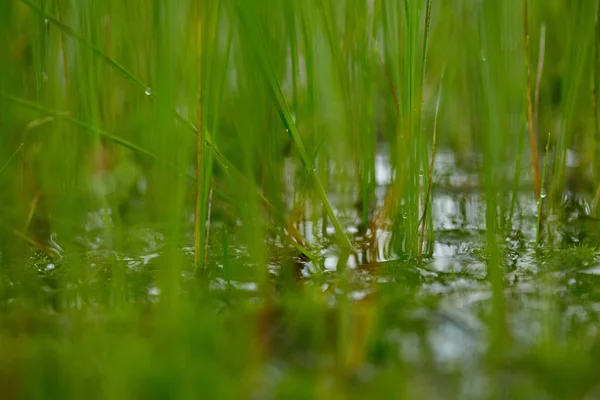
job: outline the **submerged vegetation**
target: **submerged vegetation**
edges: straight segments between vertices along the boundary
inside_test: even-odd
[[[535,0],[326,0],[271,1],[265,0],[141,1],[8,0],[0,2],[0,209],[0,392],[3,398],[205,398],[594,399],[600,397],[600,269],[598,209],[600,200],[599,1]]]

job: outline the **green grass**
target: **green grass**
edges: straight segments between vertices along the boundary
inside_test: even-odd
[[[599,225],[595,217],[600,195],[598,164],[598,1],[298,0],[115,1],[9,0],[0,3],[0,142],[0,391],[4,398],[325,398],[588,399],[599,394],[598,271]]]

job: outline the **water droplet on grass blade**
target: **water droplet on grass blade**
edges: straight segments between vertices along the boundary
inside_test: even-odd
[[[147,87],[145,91],[145,93],[148,97],[149,96],[152,94],[152,89],[149,87]]]
[[[540,198],[544,199],[545,198],[547,197],[547,194],[545,189],[542,189],[540,193]]]

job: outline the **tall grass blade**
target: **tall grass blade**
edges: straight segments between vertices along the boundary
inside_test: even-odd
[[[21,143],[17,148],[9,157],[2,167],[0,167],[0,174],[2,174],[7,167],[14,158],[17,155],[24,145],[24,143]]]
[[[542,190],[539,198],[537,201],[537,213],[536,232],[536,236],[535,240],[537,246],[540,244],[542,225],[544,220],[543,215],[543,210],[544,201],[546,197],[546,191],[544,187],[546,178],[547,164],[549,152],[551,136],[549,132],[547,142],[545,148],[545,152],[541,180]]]
[[[439,86],[436,103],[432,137],[431,158],[428,173],[428,179],[426,192],[423,205],[424,209],[421,224],[421,228],[419,244],[419,252],[418,257],[420,261],[422,259],[424,240],[425,242],[425,231],[427,220],[428,212],[431,208],[431,192],[433,180],[433,175],[437,145],[437,128],[440,105],[442,94],[444,71],[443,71]]]
[[[202,188],[208,184],[204,179],[203,168],[203,158],[202,151],[204,146],[203,139],[203,78],[202,70],[203,54],[203,36],[202,32],[203,26],[201,5],[197,4],[197,16],[198,74],[197,78],[198,82],[197,99],[198,97],[197,116],[198,119],[196,145],[196,178],[197,176],[196,191],[195,224],[194,231],[194,262],[195,266],[194,273],[198,268],[200,260],[204,259],[201,248],[204,248],[204,235],[200,232],[205,230],[202,210],[204,202],[202,201],[204,189]]]
[[[525,65],[527,80],[526,94],[527,102],[527,123],[529,135],[534,181],[534,190],[535,198],[539,199],[541,191],[541,181],[539,167],[538,142],[537,137],[536,126],[534,122],[533,107],[531,84],[530,56],[529,41],[529,23],[528,0],[523,0],[524,36],[524,41]]]

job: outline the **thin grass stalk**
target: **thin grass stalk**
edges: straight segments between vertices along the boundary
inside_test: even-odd
[[[21,143],[13,153],[9,156],[7,160],[1,168],[0,166],[0,173],[1,175],[8,166],[12,160],[19,152],[23,147],[25,143]]]
[[[199,232],[205,227],[201,227],[202,223],[201,219],[202,197],[202,186],[204,183],[202,170],[203,128],[203,113],[202,100],[203,102],[202,87],[202,60],[203,56],[202,41],[202,2],[198,2],[196,6],[197,8],[197,47],[198,68],[197,79],[198,83],[197,96],[197,117],[198,119],[196,141],[196,175],[197,179],[196,186],[196,200],[195,215],[194,238],[194,273],[197,271],[200,259],[203,258],[201,254],[202,239],[203,235]]]
[[[204,263],[205,269],[208,264],[208,253],[209,249],[210,231],[212,202],[213,196],[213,192],[212,187],[209,191],[208,200],[207,210],[206,223],[206,233],[204,243]]]
[[[433,216],[426,211],[430,206],[426,194],[421,201],[421,178],[424,186],[429,187],[429,174],[426,175],[423,171],[424,168],[431,167],[433,159],[429,163],[427,149],[427,142],[423,128],[424,115],[423,117],[424,103],[424,99],[423,92],[425,84],[427,61],[428,40],[429,36],[431,12],[431,0],[426,0],[425,7],[425,18],[423,32],[423,40],[421,53],[420,74],[419,107],[416,147],[415,151],[417,156],[417,168],[419,172],[416,179],[417,191],[417,204],[422,201],[424,220],[417,219],[417,229],[419,229],[419,223],[423,224],[420,228],[421,234],[416,233],[413,240],[419,240],[417,251],[418,259],[421,260],[422,256],[422,246],[424,242],[425,224],[432,221],[427,220]],[[434,157],[433,150],[432,151],[432,157]]]
[[[545,24],[542,24],[540,34],[540,38],[538,54],[538,60],[536,78],[536,82],[534,100],[534,114],[533,118],[535,127],[536,137],[539,136],[539,110],[540,92],[543,72],[545,59],[546,28]]]
[[[492,293],[492,313],[490,317],[490,327],[492,345],[490,350],[493,355],[499,355],[508,343],[509,335],[504,294],[503,272],[501,266],[503,257],[497,236],[499,231],[498,220],[499,165],[500,163],[502,127],[505,119],[503,107],[508,96],[506,89],[496,80],[500,73],[505,67],[507,55],[501,45],[504,32],[504,24],[511,16],[505,14],[501,3],[491,2],[484,2],[480,4],[479,24],[480,48],[476,49],[479,66],[479,72],[482,101],[481,105],[483,137],[483,161],[482,178],[484,183],[485,207],[485,237],[487,249],[487,263],[488,279],[491,285]],[[480,60],[479,54],[485,55]]]
[[[513,229],[513,220],[515,211],[517,207],[519,190],[519,186],[521,174],[524,143],[525,140],[524,135],[519,135],[523,137],[518,137],[518,148],[516,156],[515,165],[515,172],[513,178],[513,184],[511,197],[511,201],[507,225],[509,229]]]
[[[546,196],[546,192],[544,188],[547,168],[547,164],[549,151],[551,134],[548,132],[547,144],[546,142],[542,174],[541,179],[542,191],[539,198],[537,202],[537,212],[536,233],[536,237],[535,241],[536,245],[539,245],[541,237],[541,233],[543,221],[543,203]]]
[[[36,81],[37,97],[40,101],[45,97],[46,91],[46,83],[48,76],[48,62],[47,58],[48,42],[48,35],[46,23],[46,0],[40,0],[40,9],[41,11],[38,16],[38,21],[39,41],[35,42],[34,47],[37,51],[37,59],[35,63],[36,71]]]
[[[434,119],[433,126],[432,141],[431,158],[428,173],[428,180],[426,193],[424,201],[424,207],[421,225],[418,259],[422,260],[423,247],[425,239],[425,230],[427,221],[428,209],[431,208],[431,193],[436,152],[437,148],[437,126],[442,92],[444,71],[440,81],[437,98]]]
[[[398,96],[393,82],[387,67],[384,61],[378,48],[377,42],[375,42],[375,52],[377,56],[379,65],[380,65],[386,79],[388,87],[393,98],[395,106],[396,111],[399,115],[400,110],[400,106]]]
[[[422,86],[424,86],[425,80],[425,73],[427,62],[427,55],[429,35],[430,28],[431,14],[431,0],[426,0],[425,13],[425,19],[424,32],[422,54],[421,66],[422,70]]]
[[[596,147],[594,154],[594,161],[597,161],[598,154],[600,153],[600,111],[598,107],[599,87],[598,77],[600,73],[599,69],[600,45],[600,0],[596,4],[596,11],[594,21],[594,34],[593,49],[592,53],[593,55],[591,79],[592,89],[591,91],[594,122],[595,143]],[[595,162],[596,168],[596,180],[598,183],[600,189],[600,175],[598,162]]]
[[[392,164],[395,171],[395,179],[391,186],[389,194],[386,198],[390,201],[384,205],[384,221],[393,220],[393,231],[388,252],[396,248],[398,253],[405,252],[409,244],[407,240],[409,228],[404,220],[404,215],[399,208],[399,204],[406,194],[409,178],[407,169],[410,162],[410,154],[408,136],[409,118],[406,110],[410,92],[407,73],[405,73],[407,62],[401,57],[408,53],[406,21],[402,22],[406,15],[406,2],[386,1],[381,14],[389,17],[385,39],[386,63],[391,66],[393,76],[399,91],[399,112],[394,132],[394,136],[391,140],[395,147],[392,158]]]
[[[409,60],[406,60],[407,66],[406,74],[407,101],[405,105],[404,117],[407,121],[403,129],[406,141],[404,144],[407,148],[408,154],[408,158],[407,173],[408,177],[407,198],[408,210],[402,216],[406,223],[406,240],[403,250],[409,254],[414,255],[413,248],[417,244],[415,232],[417,232],[418,226],[414,220],[418,220],[419,198],[419,190],[420,186],[419,182],[418,171],[420,167],[417,161],[417,148],[420,132],[416,131],[414,104],[419,101],[415,97],[415,81],[416,65],[415,42],[418,31],[415,32],[419,19],[416,14],[414,6],[415,2],[404,0],[404,11],[405,25],[407,30],[406,55]]]
[[[321,100],[319,94],[319,88],[323,82],[322,77],[330,72],[326,67],[319,71],[320,63],[315,61],[325,56],[329,62],[333,64],[335,69],[342,69],[343,62],[334,33],[335,28],[334,17],[334,4],[330,2],[319,2],[315,5],[308,1],[302,9],[305,48],[306,72],[307,107],[305,111],[308,116],[318,115],[319,106],[328,100]],[[310,123],[310,128],[315,134],[313,159],[318,159],[316,167],[319,178],[323,183],[324,189],[327,193],[329,182],[329,168],[330,158],[328,152],[318,152],[316,142],[318,136],[325,137],[328,133],[323,130],[313,118]],[[322,237],[327,237],[328,215],[327,209],[324,205],[320,210],[320,215],[314,212],[313,226],[317,226],[320,218],[321,232]],[[343,84],[344,73],[338,79],[332,82],[332,87],[326,91],[328,99],[332,98]],[[313,16],[310,10],[313,7],[321,10],[322,29],[312,22]],[[329,50],[329,55],[319,46],[320,37],[317,32],[322,36],[321,30],[324,30]],[[330,63],[322,63],[328,67]],[[318,201],[319,195],[314,200]]]
[[[523,0],[524,47],[526,76],[527,76],[526,90],[527,106],[527,121],[532,162],[534,181],[534,190],[535,198],[538,200],[541,192],[541,182],[539,166],[538,144],[533,115],[533,110],[531,90],[531,76],[529,56],[530,52],[529,47],[529,35],[528,4],[528,0]]]
[[[543,23],[541,27],[538,55],[538,61],[536,77],[536,82],[534,100],[534,118],[535,132],[536,140],[539,136],[539,99],[545,56],[545,37],[546,29]],[[546,145],[541,183],[540,195],[537,201],[542,204],[544,200],[542,196],[545,192],[545,178],[549,146],[549,141],[550,135],[549,133],[548,142]],[[538,219],[536,229],[536,243],[539,242],[541,227],[544,218],[543,214],[544,210],[540,203],[538,211]],[[536,161],[535,160],[537,166],[537,159]]]
[[[70,78],[68,64],[68,56],[67,35],[65,31],[61,29],[60,34],[61,40],[62,58],[64,71],[65,87],[66,88],[65,93],[66,102],[67,106],[70,106],[70,90],[69,92],[70,84]],[[60,0],[56,0],[57,20],[59,21],[64,18],[64,15]]]
[[[218,55],[218,46],[220,45],[219,22],[221,15],[220,2],[211,0],[208,13],[210,19],[205,25],[208,31],[207,35],[202,35],[210,49],[203,47],[203,52],[198,55],[199,59],[204,61],[208,65],[204,74],[200,73],[198,77],[201,87],[207,89],[204,95],[202,91],[197,95],[204,96],[210,100],[210,106],[213,111],[213,117],[211,125],[214,140],[219,136],[221,103],[229,64],[232,41],[232,31],[228,29],[225,43],[225,51],[222,58]],[[202,140],[200,149],[202,162],[201,168],[202,186],[197,184],[197,188],[201,189],[200,206],[200,224],[199,228],[200,240],[199,247],[204,241],[204,256],[198,259],[204,258],[204,269],[208,264],[208,251],[213,190],[210,184],[213,177],[213,161],[215,157],[214,152],[209,149],[205,140]],[[207,119],[207,107],[202,107],[202,103],[198,102],[201,109],[198,118]],[[210,120],[203,124],[203,130],[198,132],[205,139]],[[214,57],[201,57],[201,54],[214,54]],[[202,66],[199,62],[198,68],[202,71]],[[205,231],[204,240],[200,239]],[[207,88],[208,82],[212,84]],[[202,46],[202,41],[197,42]]]
[[[426,79],[428,47],[431,21],[431,0],[426,0],[425,11],[425,18],[423,32],[423,42],[421,58],[421,84],[419,96],[420,98],[420,106],[418,132],[419,142],[417,145],[417,151],[420,152],[421,159],[419,161],[419,172],[417,180],[419,191],[421,190],[421,174],[423,177],[423,184],[429,186],[429,176],[424,174],[423,171],[429,164],[427,148],[427,139],[423,129],[424,117],[423,113],[425,100],[424,95],[425,83]],[[428,212],[428,223],[433,223],[432,219],[433,215]],[[430,206],[425,201],[422,206],[426,208]],[[421,246],[419,246],[418,252],[421,253]],[[443,71],[442,73],[442,80],[443,78]]]
[[[600,167],[598,162],[598,158],[600,154],[600,110],[598,109],[599,85],[598,79],[599,75],[600,39],[600,26],[599,22],[600,16],[600,0],[596,4],[596,10],[594,24],[593,66],[591,77],[592,88],[591,93],[593,113],[594,117],[595,149],[593,153],[594,169],[596,183],[597,187],[592,203],[592,216],[596,217],[598,213],[598,207],[600,200]]]
[[[404,128],[406,150],[408,154],[408,162],[405,166],[408,177],[405,196],[407,209],[402,217],[406,222],[405,226],[406,238],[404,251],[416,257],[419,253],[419,212],[421,196],[421,181],[423,169],[428,167],[427,152],[422,127],[423,92],[427,57],[426,58],[429,29],[431,5],[430,1],[426,2],[424,8],[422,2],[411,2],[405,1],[404,6],[406,33],[407,58],[404,73],[406,78],[405,83],[408,89],[408,93],[403,113],[404,119],[408,121]],[[422,40],[422,53],[419,59],[419,44]],[[423,26],[421,16],[425,10],[425,20]]]
[[[290,38],[290,54],[291,68],[292,90],[292,95],[293,99],[291,107],[294,112],[298,113],[298,97],[300,68],[299,67],[300,43],[297,33],[298,27],[296,21],[296,12],[297,8],[295,3],[291,2],[287,2],[283,4],[287,7],[284,9],[287,31]]]

